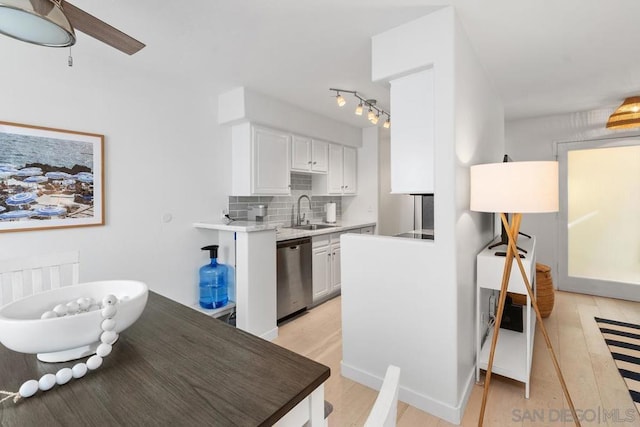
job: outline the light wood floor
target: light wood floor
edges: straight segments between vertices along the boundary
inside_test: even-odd
[[[545,323],[576,409],[584,415],[583,426],[640,426],[640,417],[618,372],[593,318],[595,316],[640,324],[640,303],[556,291],[554,310]],[[376,391],[340,376],[340,363],[342,355],[341,318],[341,301],[339,296],[281,326],[275,343],[331,367],[331,377],[325,384],[325,398],[333,404],[335,410],[328,419],[330,427],[362,426],[377,395]],[[567,414],[568,422],[562,421],[563,411],[570,415],[540,329],[536,328],[530,399],[524,399],[524,384],[495,375],[492,379],[485,418],[485,426],[574,426]],[[398,426],[448,426],[452,424],[401,402],[398,408]],[[462,426],[476,426],[482,397],[482,386],[474,385],[462,422]]]

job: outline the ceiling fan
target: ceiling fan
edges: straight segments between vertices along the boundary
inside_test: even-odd
[[[128,35],[64,0],[0,0],[0,33],[27,42],[45,46],[58,47],[66,47],[75,44],[76,39],[74,28],[129,55],[133,54],[144,48],[144,44]]]

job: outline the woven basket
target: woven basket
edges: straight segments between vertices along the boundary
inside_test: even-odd
[[[538,307],[543,318],[547,317],[551,314],[554,304],[555,296],[550,267],[544,264],[536,263],[536,291]],[[514,304],[525,305],[526,303],[526,296],[522,294],[508,293],[511,297]]]

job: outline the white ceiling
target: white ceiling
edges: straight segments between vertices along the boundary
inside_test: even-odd
[[[514,119],[616,106],[627,96],[640,94],[640,60],[638,56],[640,0],[363,0],[191,0],[187,2],[147,0],[74,0],[74,4],[146,43],[147,47],[130,59],[143,67],[203,81],[203,91],[207,88],[206,76],[216,75],[225,87],[212,86],[219,90],[245,86],[317,113],[360,127],[368,126],[366,119],[337,108],[328,88],[333,87],[355,90],[368,97],[378,99],[382,108],[389,108],[388,87],[370,81],[370,38],[374,35],[429,13],[445,4],[453,5],[489,77],[503,101],[507,118]],[[94,49],[109,49],[80,34],[78,43]],[[344,109],[353,110],[353,102]]]

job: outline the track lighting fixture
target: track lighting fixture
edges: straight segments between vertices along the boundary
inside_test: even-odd
[[[390,113],[376,106],[378,100],[372,99],[368,99],[362,96],[355,91],[331,88],[328,90],[336,92],[336,101],[339,107],[345,106],[346,102],[345,98],[340,93],[350,93],[360,101],[354,111],[357,116],[363,115],[364,107],[368,108],[367,118],[373,125],[377,124],[381,116],[387,115],[387,119],[383,123],[383,128],[389,129],[391,125]]]

